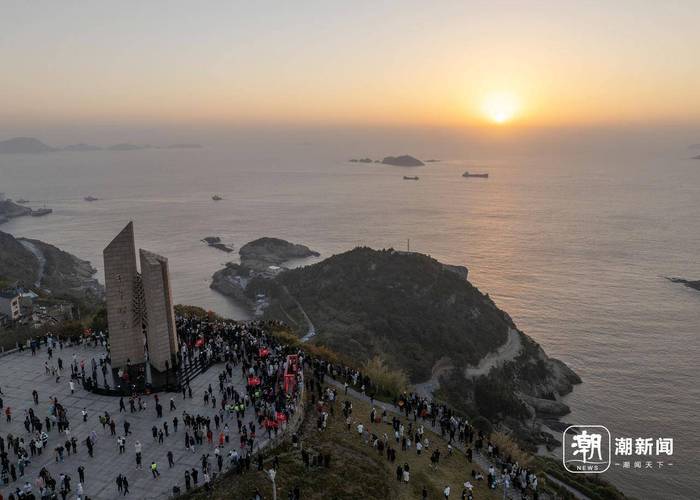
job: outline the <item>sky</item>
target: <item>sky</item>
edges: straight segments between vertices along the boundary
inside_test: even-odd
[[[3,0],[0,18],[0,119],[3,129],[55,124],[82,125],[129,124],[138,125],[321,125],[473,127],[608,126],[618,124],[700,124],[700,6],[697,0],[655,1],[496,1],[241,1],[47,1]]]

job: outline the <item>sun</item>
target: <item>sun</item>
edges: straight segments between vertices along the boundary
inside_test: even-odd
[[[491,121],[497,124],[504,124],[512,120],[517,114],[520,108],[518,99],[516,95],[510,92],[504,92],[500,91],[490,93],[485,96],[482,102],[482,109],[487,118]]]

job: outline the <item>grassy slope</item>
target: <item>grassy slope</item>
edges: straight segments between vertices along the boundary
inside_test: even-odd
[[[278,498],[285,498],[289,489],[299,485],[303,499],[402,499],[421,498],[421,492],[424,485],[428,488],[429,498],[442,498],[442,491],[446,484],[451,484],[452,497],[459,498],[463,483],[471,477],[472,466],[463,455],[457,452],[451,457],[446,456],[446,442],[431,432],[427,433],[431,450],[438,446],[442,454],[439,469],[430,469],[430,450],[417,457],[414,449],[404,452],[398,449],[396,462],[392,464],[373,448],[365,444],[355,430],[356,423],[360,421],[367,426],[370,409],[368,404],[351,397],[346,398],[352,402],[354,423],[351,432],[347,431],[341,411],[342,403],[345,397],[339,394],[335,415],[329,418],[329,427],[323,432],[316,431],[316,412],[311,408],[302,426],[301,440],[306,449],[316,453],[331,453],[331,466],[327,469],[322,467],[305,470],[300,457],[300,452],[285,444],[273,451],[279,456],[280,466],[277,478]],[[265,498],[272,498],[271,484],[262,472],[252,471],[239,476],[229,475],[219,482],[211,495],[201,491],[192,495],[191,499],[212,499],[251,498],[257,487]],[[410,463],[411,479],[408,485],[395,481],[396,464]],[[476,482],[475,497],[481,499],[495,499],[501,497],[485,487],[484,482]],[[391,436],[391,426],[387,424],[369,425],[370,430],[380,436],[385,432]]]

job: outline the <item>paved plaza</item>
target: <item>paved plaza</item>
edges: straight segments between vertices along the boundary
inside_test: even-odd
[[[64,433],[59,434],[55,426],[48,432],[49,440],[43,454],[31,458],[32,462],[25,470],[25,476],[7,485],[0,484],[0,492],[5,497],[29,480],[38,496],[35,480],[40,469],[45,466],[56,481],[61,473],[70,474],[72,491],[68,498],[75,498],[78,481],[78,466],[83,465],[85,469],[84,494],[92,499],[111,499],[119,497],[115,480],[120,473],[128,478],[131,498],[166,498],[171,495],[173,486],[177,484],[184,493],[184,471],[196,467],[202,485],[201,455],[208,452],[213,471],[217,471],[214,449],[218,435],[213,424],[214,410],[210,403],[205,407],[203,400],[205,389],[211,384],[219,406],[220,399],[218,377],[224,367],[223,363],[214,366],[191,382],[193,398],[183,399],[182,393],[158,393],[163,407],[163,418],[157,419],[153,396],[144,397],[148,405],[145,411],[129,413],[128,398],[125,398],[126,412],[119,413],[119,398],[93,394],[83,389],[79,383],[75,383],[75,392],[72,396],[69,385],[71,360],[75,352],[79,364],[84,359],[86,368],[105,351],[99,347],[55,347],[53,362],[60,357],[63,361],[64,371],[58,384],[53,376],[45,374],[44,362],[48,359],[46,346],[42,345],[36,356],[32,356],[31,351],[17,352],[0,357],[0,385],[4,406],[12,408],[12,422],[8,424],[3,411],[0,421],[0,434],[5,438],[10,434],[24,438],[27,446],[31,436],[24,427],[25,412],[31,407],[42,422],[48,414],[49,399],[55,397],[67,409],[71,435],[79,440],[77,455],[64,455],[64,462],[56,463],[54,448],[67,441]],[[184,411],[193,416],[199,415],[211,417],[215,444],[198,446],[195,453],[185,449],[185,428],[182,416]],[[239,445],[236,418],[227,416],[223,421],[229,425],[231,442],[226,444],[222,452],[226,468],[226,452]],[[118,454],[117,437],[123,435],[123,423],[125,419],[131,424],[131,435],[127,437],[126,453]],[[155,425],[160,429],[167,420],[170,433],[162,445],[153,440],[151,428]],[[110,436],[109,425],[104,430],[98,417],[106,411],[115,419],[117,436]],[[239,366],[233,368],[233,384],[241,395],[246,391]],[[94,431],[97,436],[93,458],[89,457],[84,440]],[[134,445],[137,440],[142,443],[142,470],[136,470]],[[161,478],[154,480],[150,471],[151,461],[157,462]],[[266,437],[259,429],[255,448],[266,445]],[[175,467],[168,469],[167,451],[173,452]],[[246,410],[245,424],[255,416],[251,407]],[[38,391],[39,405],[33,405],[32,390]],[[177,434],[173,429],[172,420],[177,415],[179,422]],[[175,399],[176,410],[170,412],[169,403],[171,397]],[[84,407],[88,412],[87,422],[83,422],[81,413]],[[17,461],[13,452],[8,452],[11,462]],[[100,372],[97,379],[103,380]]]

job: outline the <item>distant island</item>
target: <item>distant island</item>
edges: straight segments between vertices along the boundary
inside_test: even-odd
[[[129,151],[133,150],[148,149],[152,147],[149,145],[138,145],[127,143],[121,143],[115,145],[109,146],[107,149],[111,151]]]
[[[8,140],[0,141],[0,154],[35,154],[56,151],[57,149],[47,145],[35,138],[25,137],[17,137]]]
[[[425,165],[422,161],[412,156],[408,155],[402,155],[400,156],[388,156],[382,159],[382,164],[407,167],[423,166]]]
[[[64,147],[56,147],[50,146],[35,138],[29,137],[18,137],[7,140],[0,141],[0,154],[36,154],[65,151],[72,152],[113,151],[130,151],[148,149],[199,149],[204,146],[194,143],[177,143],[162,147],[147,145],[142,145],[127,143],[120,143],[104,147],[100,146],[83,143],[72,144]]]
[[[351,159],[350,162],[357,163],[378,163],[395,166],[409,167],[424,166],[424,162],[410,155],[402,155],[398,156],[389,156],[385,157],[380,161],[369,158]],[[435,162],[439,160],[428,160],[428,162]]]
[[[183,143],[179,144],[173,144],[168,146],[167,149],[200,149],[204,147],[200,144],[192,143]]]
[[[700,160],[700,155],[699,155],[692,157],[692,159],[699,160]]]
[[[88,144],[81,143],[79,144],[69,145],[64,147],[63,150],[68,151],[96,151],[104,149],[101,147]]]

